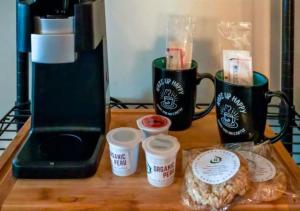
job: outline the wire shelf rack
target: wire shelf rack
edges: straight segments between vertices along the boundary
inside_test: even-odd
[[[30,110],[25,110],[17,106],[15,106],[9,110],[0,120],[0,156],[9,145],[14,137],[16,136],[18,129],[22,125],[23,125],[30,116]]]
[[[11,142],[14,137],[16,136],[19,126],[24,124],[30,116],[30,110],[21,109],[17,106],[15,106],[8,111],[0,121],[0,156]],[[293,146],[291,147],[287,147],[287,149],[298,165],[300,165],[300,129],[298,125],[300,125],[300,117],[296,113],[293,126],[291,125],[293,133],[294,134],[290,134],[292,138],[290,142],[285,141],[282,143],[286,146]],[[145,109],[149,109],[153,108],[153,103],[143,102],[123,102],[117,99],[112,97],[111,100],[111,108],[118,109],[139,109],[141,108]],[[269,105],[267,117],[268,123],[274,131],[275,133],[280,131],[281,128],[279,120],[280,118],[284,118],[279,114],[279,105]],[[195,106],[199,109],[204,108],[209,105],[205,103],[200,103]]]

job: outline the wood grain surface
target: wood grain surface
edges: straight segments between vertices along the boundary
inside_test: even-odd
[[[2,210],[7,211],[18,211],[23,210],[27,211],[42,210],[185,210],[186,208],[181,205],[180,197],[182,182],[182,171],[181,167],[182,157],[182,149],[211,146],[219,143],[219,135],[217,130],[215,113],[211,112],[208,116],[199,120],[193,122],[192,127],[187,130],[180,132],[170,132],[170,134],[177,137],[181,145],[181,149],[178,154],[177,161],[175,182],[171,186],[164,188],[157,188],[153,187],[148,183],[145,168],[145,159],[143,151],[141,147],[137,172],[131,176],[125,177],[114,176],[111,171],[108,145],[107,143],[98,169],[96,173],[93,177],[82,179],[47,180],[45,179],[38,180],[24,179],[20,179],[10,182],[0,184],[0,190],[3,188],[7,189],[5,197],[0,195],[0,206],[2,202]],[[153,112],[153,110],[112,110],[112,117],[111,128],[122,127],[136,127],[136,119],[142,116]],[[275,202],[256,205],[239,205],[232,208],[234,210],[255,210],[259,209],[270,210],[300,210],[300,201],[293,201],[283,198]],[[280,142],[277,142],[274,147],[289,171],[300,181],[300,171]],[[20,143],[24,140],[24,134],[28,133],[29,123],[28,121],[14,141]],[[4,175],[8,175],[12,181],[11,174],[11,169],[0,169]],[[268,128],[267,133],[272,134]]]
[[[29,132],[30,125],[29,120],[27,122],[21,129],[12,142],[6,149],[2,155],[0,157],[0,208],[1,210],[1,205],[4,201],[16,180],[13,176],[12,178],[12,174],[11,167],[12,169],[11,163],[13,159],[13,157],[24,141]]]

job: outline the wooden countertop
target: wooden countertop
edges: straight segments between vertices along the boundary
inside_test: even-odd
[[[30,122],[28,121],[21,130],[11,145],[2,156],[0,160],[0,208],[4,211],[14,211],[26,210],[30,211],[39,210],[140,210],[182,210],[186,209],[180,204],[180,196],[182,181],[182,175],[181,162],[182,160],[181,151],[178,153],[175,182],[170,186],[165,188],[156,188],[148,184],[145,167],[145,159],[143,150],[141,148],[137,172],[133,176],[123,177],[114,176],[111,171],[108,145],[106,145],[98,170],[94,176],[86,179],[68,179],[58,180],[16,179],[11,176],[11,160],[16,151],[25,138],[28,133]],[[219,136],[216,124],[215,113],[211,112],[209,115],[202,119],[195,121],[190,129],[180,132],[170,132],[170,134],[177,137],[181,144],[181,149],[210,146],[219,143]],[[136,119],[142,116],[153,112],[153,110],[112,110],[112,117],[111,128],[124,126],[129,127],[136,127]],[[233,207],[234,210],[252,210],[256,209],[281,210],[300,210],[300,201],[294,201],[293,204],[287,204],[286,200],[281,199],[276,202],[256,205],[238,206]],[[274,145],[275,149],[290,171],[300,182],[300,170],[291,158],[288,153],[280,142]],[[267,133],[272,133],[268,128]]]

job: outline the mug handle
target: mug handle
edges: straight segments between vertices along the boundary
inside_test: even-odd
[[[288,111],[291,112],[291,106],[289,102],[289,101],[284,93],[279,91],[274,92],[270,91],[268,91],[265,96],[268,103],[270,103],[272,98],[275,97],[276,97],[280,98],[283,103],[286,110],[290,110]],[[287,130],[289,126],[288,124],[290,121],[289,115],[287,115],[282,128],[280,132],[276,135],[272,137],[265,137],[268,141],[269,139],[271,143],[274,143],[281,139],[286,133]]]
[[[209,105],[204,111],[199,112],[195,112],[194,117],[193,115],[193,120],[196,120],[203,117],[209,113],[213,108],[215,104],[215,94],[214,96],[211,103]],[[196,82],[198,86],[203,79],[208,79],[212,82],[213,82],[215,88],[215,84],[214,82],[215,80],[213,75],[208,73],[198,73],[197,71],[197,75]]]

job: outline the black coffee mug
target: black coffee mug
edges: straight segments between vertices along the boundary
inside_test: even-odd
[[[215,88],[216,90],[215,99],[218,127],[222,143],[231,143],[252,141],[257,144],[268,140],[273,143],[282,138],[285,134],[288,127],[289,118],[287,114],[287,119],[281,131],[273,137],[266,137],[264,134],[266,122],[268,105],[273,97],[277,97],[281,99],[286,109],[290,109],[290,105],[284,93],[280,92],[275,92],[269,91],[269,85],[267,77],[260,73],[256,72],[253,73],[253,86],[248,86],[238,85],[226,82],[223,79],[223,71],[217,71],[215,78]]]
[[[214,79],[213,75],[205,73],[206,74],[201,74],[197,72],[197,62],[193,60],[192,63],[191,68],[186,70],[166,70],[166,61],[165,56],[154,60],[152,64],[153,68],[153,89],[154,107],[157,114],[162,115],[167,117],[172,121],[171,125],[170,130],[182,130],[186,129],[191,126],[192,121],[203,117],[209,113],[214,106],[214,98],[206,109],[200,112],[195,112],[196,100],[196,88],[198,84],[200,84],[201,80],[206,78],[211,80],[214,84]]]

